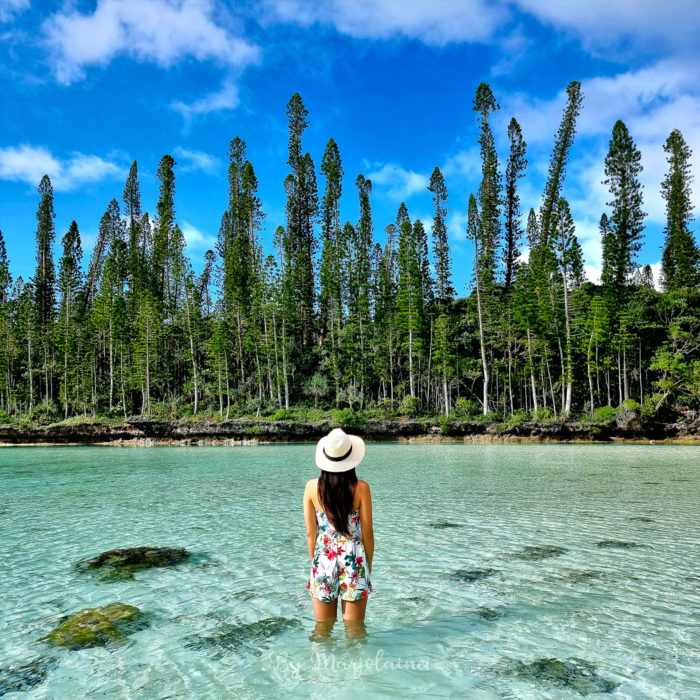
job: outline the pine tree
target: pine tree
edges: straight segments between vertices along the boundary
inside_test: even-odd
[[[124,214],[128,223],[128,263],[129,277],[130,307],[132,311],[139,292],[144,283],[146,260],[143,255],[142,242],[143,235],[142,228],[142,217],[140,188],[138,178],[138,169],[137,162],[135,159],[130,168],[122,195],[122,201],[124,205]]]
[[[57,334],[57,346],[62,356],[61,381],[61,399],[64,409],[64,418],[68,417],[71,403],[75,404],[77,400],[77,382],[74,375],[76,368],[76,348],[78,340],[79,307],[78,300],[81,289],[82,275],[81,267],[82,259],[81,240],[77,223],[72,221],[68,230],[62,239],[63,253],[59,263],[58,285],[60,294]]]
[[[512,117],[508,129],[508,136],[510,143],[510,153],[506,169],[505,188],[505,236],[503,260],[505,269],[504,290],[508,293],[514,278],[519,254],[519,245],[522,234],[520,219],[520,200],[517,189],[517,181],[524,176],[527,163],[526,156],[526,144],[522,136],[522,131],[516,119]]]
[[[291,290],[294,296],[294,316],[292,325],[301,353],[300,359],[307,361],[309,356],[304,352],[310,349],[313,343],[315,292],[314,262],[317,246],[313,226],[318,213],[318,197],[313,163],[308,153],[302,154],[302,135],[308,124],[308,114],[299,94],[295,92],[287,106],[289,129],[289,155],[287,163],[291,171],[284,182],[287,195],[287,221],[286,236],[288,240],[287,248],[290,256],[286,269],[290,276]]]
[[[690,163],[691,151],[679,130],[674,129],[666,140],[664,148],[669,166],[668,172],[662,184],[662,195],[666,202],[666,225],[664,231],[665,237],[662,258],[662,268],[664,288],[670,291],[686,287],[691,288],[700,284],[700,250],[690,229],[690,224],[693,220],[693,210],[691,186],[693,178]]]
[[[489,286],[495,279],[495,253],[500,243],[501,227],[500,221],[501,185],[497,154],[493,135],[489,123],[489,116],[500,108],[488,84],[482,82],[477,89],[472,109],[480,114],[480,132],[479,141],[482,164],[482,178],[478,193],[480,212],[479,217],[481,229],[480,242],[480,271],[481,283]]]
[[[174,307],[171,287],[171,269],[172,262],[170,258],[172,243],[172,238],[175,225],[175,209],[174,205],[175,181],[174,167],[177,163],[172,156],[166,154],[161,158],[157,172],[157,177],[160,181],[159,196],[157,207],[157,219],[154,232],[151,266],[152,276],[152,293],[155,299],[164,304],[167,314],[172,318]]]
[[[565,322],[565,363],[563,368],[563,379],[565,386],[565,395],[563,409],[564,415],[570,415],[574,377],[573,368],[572,307],[570,295],[573,290],[580,286],[583,280],[583,261],[581,248],[575,234],[575,229],[568,203],[564,198],[560,198],[557,203],[553,212],[552,225],[552,243],[558,272],[561,276],[561,284]]]
[[[33,280],[34,302],[34,320],[37,338],[37,351],[41,353],[43,360],[44,386],[44,398],[48,401],[51,397],[51,367],[53,351],[52,335],[55,316],[55,284],[56,280],[53,256],[53,245],[55,237],[53,188],[49,177],[44,175],[37,190],[41,197],[36,216],[38,224],[36,234],[37,251],[36,256],[37,266]]]
[[[428,190],[433,194],[434,214],[432,230],[433,244],[433,253],[435,264],[437,297],[442,309],[454,295],[451,276],[451,263],[446,221],[447,210],[446,205],[448,194],[443,175],[438,167],[435,167],[431,175]]]
[[[11,363],[13,352],[12,348],[11,323],[10,290],[12,286],[12,281],[7,253],[2,231],[0,231],[0,410],[8,411],[10,403],[10,393],[12,385],[12,370]]]
[[[483,390],[482,407],[484,416],[490,412],[489,394],[489,384],[490,374],[486,351],[484,313],[484,269],[493,270],[489,267],[490,259],[482,254],[484,233],[476,199],[473,194],[470,194],[468,208],[467,238],[474,243],[475,251],[474,273],[479,333],[479,339],[483,378]]]
[[[544,192],[542,206],[540,212],[540,235],[543,242],[548,240],[550,233],[553,211],[559,198],[565,176],[565,172],[575,135],[576,120],[580,112],[583,98],[580,81],[573,81],[566,87],[567,103],[556,137],[553,152],[550,160],[548,176]]]
[[[629,274],[633,272],[636,266],[634,260],[641,247],[641,234],[644,228],[643,221],[645,214],[641,209],[642,203],[642,186],[638,179],[642,169],[640,152],[636,147],[625,125],[620,119],[614,125],[605,164],[606,179],[602,183],[609,186],[612,199],[607,205],[612,207],[612,214],[609,221],[609,229],[606,234],[603,248],[606,277],[612,286],[614,298],[621,302],[621,293]]]

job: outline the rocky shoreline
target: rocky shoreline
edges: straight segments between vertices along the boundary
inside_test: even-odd
[[[35,445],[112,445],[135,446],[175,445],[243,445],[314,442],[336,426],[329,420],[302,422],[239,419],[224,421],[192,420],[162,421],[134,416],[123,423],[111,424],[98,422],[60,423],[38,427],[21,427],[13,425],[0,425],[0,446]],[[700,419],[676,423],[643,422],[635,418],[614,423],[567,421],[501,423],[485,423],[467,420],[456,420],[441,424],[423,420],[369,420],[361,424],[341,426],[347,431],[360,435],[370,442],[413,442],[417,443],[448,442],[483,443],[662,443],[700,445]]]

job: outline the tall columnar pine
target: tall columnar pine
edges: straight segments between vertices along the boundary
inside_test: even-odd
[[[435,291],[440,308],[444,309],[446,304],[454,297],[454,290],[452,283],[451,263],[446,220],[447,210],[446,205],[448,194],[443,175],[439,168],[435,167],[431,175],[428,189],[433,195],[434,214],[432,228],[433,248],[432,246],[435,269]]]
[[[6,248],[2,232],[0,230],[0,410],[8,411],[10,401],[10,391],[12,384],[12,371],[11,362],[13,353],[12,346],[11,323],[10,292],[12,282]]]
[[[469,198],[468,209],[467,238],[473,242],[475,250],[474,267],[474,278],[477,303],[477,310],[479,333],[479,340],[483,379],[482,408],[484,416],[490,411],[489,396],[489,368],[486,351],[484,314],[483,274],[484,266],[483,262],[484,256],[482,252],[484,233],[476,199],[472,193]]]
[[[406,206],[402,201],[397,219],[401,221],[398,233],[398,254],[397,258],[398,276],[397,299],[397,322],[408,373],[410,397],[416,397],[418,388],[418,375],[423,347],[422,339],[423,321],[423,283],[418,244],[416,237],[417,229],[411,223]]]
[[[692,153],[679,130],[674,129],[666,140],[664,147],[669,168],[662,185],[662,195],[666,203],[666,220],[662,258],[662,272],[664,288],[669,291],[684,288],[692,288],[700,285],[700,249],[690,229],[690,225],[693,220],[693,209],[691,185],[693,177],[691,170],[690,160]]]
[[[318,212],[318,198],[313,161],[308,153],[302,154],[302,135],[308,124],[308,113],[299,94],[295,92],[287,106],[287,112],[289,128],[289,154],[287,163],[291,171],[284,182],[287,196],[287,224],[288,252],[291,257],[286,266],[286,273],[291,274],[290,285],[294,297],[292,326],[300,353],[299,360],[305,363],[309,359],[307,351],[313,346],[315,295],[314,263],[317,246],[314,230],[314,225]]]
[[[137,161],[135,159],[130,168],[122,195],[122,202],[124,206],[124,215],[127,221],[128,233],[127,237],[128,245],[128,268],[129,306],[132,312],[137,301],[140,290],[144,287],[147,262],[143,243],[144,233],[142,227],[142,219],[141,200]]]
[[[634,271],[636,255],[640,249],[645,214],[642,210],[642,186],[638,178],[642,171],[641,154],[635,145],[624,123],[620,119],[614,125],[607,155],[605,161],[605,172],[606,178],[603,183],[609,186],[612,199],[607,205],[613,208],[603,246],[605,276],[602,281],[612,291],[612,297],[618,304],[622,302],[622,291],[630,274]]]
[[[578,288],[584,280],[583,261],[582,251],[575,234],[575,229],[568,203],[564,198],[559,198],[553,211],[551,236],[553,249],[558,273],[561,277],[561,285],[565,323],[565,354],[562,374],[565,393],[563,404],[563,413],[568,416],[571,410],[571,406],[574,377],[572,330],[573,316],[571,297],[572,292]]]
[[[504,290],[507,295],[510,290],[515,275],[522,231],[520,221],[520,199],[517,188],[518,180],[524,176],[527,165],[526,152],[526,144],[523,138],[520,126],[516,119],[512,118],[508,127],[508,136],[510,144],[510,152],[506,168],[505,185],[505,230],[503,255],[504,273]]]
[[[500,244],[501,230],[500,214],[501,198],[501,179],[493,134],[489,122],[489,116],[500,108],[488,84],[482,82],[477,89],[472,109],[480,115],[479,142],[482,165],[482,178],[478,193],[478,202],[480,210],[479,218],[482,232],[479,238],[480,258],[480,281],[486,288],[495,281],[496,251]]]
[[[165,314],[172,318],[175,310],[172,295],[171,283],[172,279],[171,270],[172,262],[171,257],[172,239],[175,226],[175,208],[174,204],[175,186],[175,180],[174,167],[177,163],[172,156],[166,154],[161,158],[157,172],[157,177],[160,182],[157,209],[157,217],[153,239],[153,251],[151,264],[152,284],[152,293],[156,300],[164,305]]]
[[[397,227],[392,223],[385,228],[386,242],[377,261],[375,279],[375,309],[374,320],[376,332],[377,349],[375,353],[375,371],[380,383],[383,398],[394,402],[394,386],[397,364],[397,319],[396,315],[397,301],[397,280],[398,276],[397,265],[398,254],[397,243]]]
[[[82,246],[77,222],[72,221],[67,232],[62,239],[63,253],[59,262],[58,287],[60,296],[57,329],[57,348],[61,356],[61,382],[60,399],[64,409],[64,418],[68,417],[71,405],[76,406],[78,395],[78,382],[75,374],[77,367],[78,325],[80,321],[79,295],[81,291],[82,277]]]
[[[561,190],[565,177],[566,167],[575,135],[577,118],[580,112],[583,98],[580,81],[573,81],[566,87],[567,103],[555,139],[555,143],[549,165],[548,177],[545,187],[542,205],[540,211],[540,239],[545,244],[550,235],[551,221],[556,204],[560,197]]]
[[[53,258],[53,245],[55,237],[54,217],[55,219],[53,189],[49,177],[44,174],[38,189],[40,200],[36,216],[37,220],[36,242],[37,246],[36,261],[37,265],[33,280],[34,296],[34,321],[36,329],[37,349],[41,355],[43,363],[44,387],[44,398],[48,401],[51,397],[51,369],[53,350],[52,336],[55,317],[55,270]]]
[[[341,244],[340,201],[342,194],[342,182],[343,172],[339,149],[332,137],[327,143],[321,163],[321,172],[325,180],[325,188],[321,203],[322,250],[321,255],[319,305],[320,311],[320,334],[323,341],[329,335],[330,342],[327,352],[330,359],[332,373],[338,390],[338,341],[342,316],[342,276],[345,270],[343,263],[344,250]]]

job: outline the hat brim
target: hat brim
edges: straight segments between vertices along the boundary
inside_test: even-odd
[[[334,461],[329,459],[324,455],[323,449],[326,443],[326,438],[321,438],[317,444],[315,456],[316,465],[322,470],[337,473],[348,471],[356,467],[363,459],[365,455],[365,443],[363,439],[358,436],[352,435],[347,435],[351,442],[352,449],[350,455],[345,459],[341,461]]]

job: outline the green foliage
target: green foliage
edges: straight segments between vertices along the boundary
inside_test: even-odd
[[[343,409],[337,409],[332,411],[332,416],[331,421],[333,427],[342,427],[340,428],[351,427],[357,425],[359,421],[359,415],[351,408],[345,408]]]
[[[556,419],[551,409],[547,408],[541,408],[532,412],[532,420],[539,422],[546,422],[551,421]]]
[[[405,395],[402,400],[399,409],[399,414],[410,418],[414,418],[419,414],[421,407],[421,403],[419,398],[414,396]]]
[[[594,412],[593,417],[595,421],[602,422],[610,423],[615,421],[616,415],[616,409],[611,406],[608,405],[597,408]]]
[[[468,418],[472,418],[481,414],[482,412],[481,405],[476,401],[461,397],[456,400],[452,415],[456,418],[460,418],[464,419]]]

